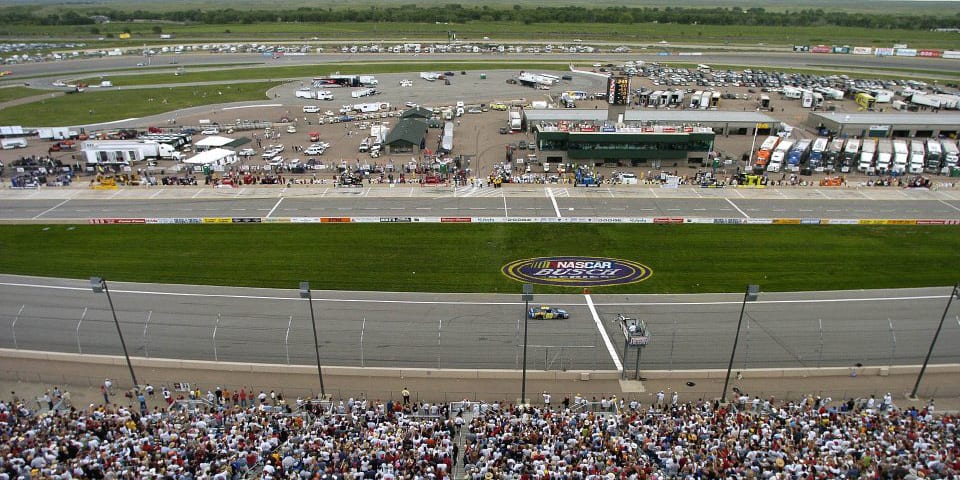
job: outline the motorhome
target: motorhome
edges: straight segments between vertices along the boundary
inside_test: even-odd
[[[689,108],[694,109],[699,108],[700,102],[702,98],[703,91],[696,91],[691,97],[690,101]],[[651,96],[651,103],[652,101],[652,94]],[[654,92],[655,94],[659,92]]]
[[[903,173],[906,171],[909,159],[909,150],[905,140],[898,139],[893,141],[893,147],[894,153],[892,170],[897,173]]]
[[[943,159],[943,151],[939,140],[931,138],[926,141],[925,171],[929,173],[940,173]]]
[[[869,92],[874,98],[876,103],[889,103],[893,100],[894,92],[889,90],[879,89],[877,90],[873,90]]]
[[[522,116],[518,110],[510,110],[508,113],[508,117],[509,127],[511,131],[518,131],[522,130]]]
[[[909,146],[910,150],[908,172],[912,174],[918,174],[923,173],[926,156],[926,151],[924,147],[925,142],[921,139],[912,139]]]
[[[421,79],[432,82],[437,80],[443,76],[440,72],[420,72],[419,76]]]
[[[874,159],[877,146],[876,139],[872,138],[865,138],[862,143],[857,170],[862,173],[874,173],[875,170],[873,164]]]

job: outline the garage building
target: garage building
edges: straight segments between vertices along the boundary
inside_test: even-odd
[[[960,130],[960,114],[943,112],[933,113],[917,113],[903,112],[885,113],[867,112],[853,113],[831,112],[810,112],[805,123],[815,129],[823,127],[831,131],[837,136],[911,138],[911,137],[934,138],[941,136],[955,138]]]
[[[427,130],[427,126],[424,121],[414,118],[403,118],[387,133],[384,145],[388,147],[391,154],[406,153],[418,154],[419,150],[424,143]]]

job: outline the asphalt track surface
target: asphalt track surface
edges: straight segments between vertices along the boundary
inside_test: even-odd
[[[628,60],[764,66],[774,68],[854,67],[881,70],[891,68],[954,71],[958,64],[956,60],[937,58],[905,57],[879,57],[868,55],[836,55],[778,52],[722,52],[704,54],[700,56],[662,56],[636,53],[622,54],[609,53],[585,54],[423,54],[416,56],[409,54],[347,54],[329,53],[300,56],[286,56],[275,59],[257,54],[195,54],[161,55],[153,57],[151,66],[130,72],[132,74],[185,67],[233,63],[248,63],[252,65],[216,68],[243,68],[251,66],[283,66],[317,64],[356,63],[380,61],[407,62],[476,61],[484,62],[517,61],[624,62]],[[136,68],[136,64],[143,61],[143,56],[127,55],[122,56],[11,65],[3,67],[14,73],[8,80],[16,82],[18,76],[52,75],[82,72],[88,74],[106,70]],[[30,79],[31,86],[48,86],[53,80]],[[115,72],[110,75],[119,75],[123,72]],[[176,65],[169,63],[176,58]]]
[[[838,188],[808,187],[757,189],[656,188],[645,185],[621,185],[590,188],[555,185],[509,185],[505,188],[434,186],[366,186],[362,188],[338,188],[328,185],[227,188],[165,186],[124,188],[116,190],[89,190],[82,187],[19,191],[7,189],[0,190],[0,220],[9,222],[82,221],[92,218],[270,217],[551,217],[555,218],[630,217],[741,218],[907,219],[960,219],[960,193],[953,189],[933,190],[886,187]]]
[[[313,291],[322,365],[331,366],[519,369],[523,307],[518,295],[468,294],[433,294]],[[792,293],[761,293],[760,301],[748,304],[734,368],[810,368],[832,366],[921,364],[948,297],[949,288]],[[296,364],[314,364],[309,308],[295,288],[284,290],[141,284],[111,282],[109,286],[130,354],[140,357]],[[530,320],[528,365],[532,369],[617,370],[622,363],[623,337],[615,320],[619,312],[645,319],[653,336],[641,359],[642,369],[726,368],[742,298],[740,294],[674,295],[577,295],[537,295],[535,300],[569,309],[569,320]],[[106,296],[91,292],[88,281],[0,275],[0,347],[76,353],[122,355]],[[932,363],[960,363],[960,320],[950,313],[932,357]],[[626,361],[628,370],[636,364],[633,352]]]

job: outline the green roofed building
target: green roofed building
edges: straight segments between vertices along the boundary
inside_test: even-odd
[[[578,123],[571,125],[544,122],[532,126],[538,147],[547,162],[567,163],[572,160],[582,164],[586,161],[598,164],[611,163],[616,164],[647,165],[657,161],[664,165],[675,163],[680,166],[705,164],[712,149],[715,135],[712,129],[705,127],[676,127],[664,126],[642,127],[628,127],[594,123]]]
[[[418,107],[411,108],[405,111],[401,114],[401,119],[410,118],[421,119],[425,120],[430,118],[435,115],[432,110],[423,107],[417,106]]]
[[[384,144],[388,147],[391,154],[408,153],[414,153],[418,154],[421,145],[425,140],[427,129],[426,123],[422,120],[414,118],[402,118],[387,134]]]

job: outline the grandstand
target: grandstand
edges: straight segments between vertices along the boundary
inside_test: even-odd
[[[445,404],[382,402],[351,398],[334,402],[286,401],[262,395],[243,406],[227,394],[198,408],[162,410],[106,405],[39,411],[17,398],[0,403],[0,422],[5,440],[0,447],[0,479],[22,478],[271,479],[584,479],[746,478],[792,479],[813,478],[954,478],[960,470],[960,449],[956,442],[957,416],[936,414],[932,401],[926,408],[899,410],[890,395],[835,405],[830,399],[811,396],[791,402],[740,394],[729,405],[702,401],[682,403],[659,394],[654,404],[643,405],[635,400],[573,398],[553,408],[464,401]]]

